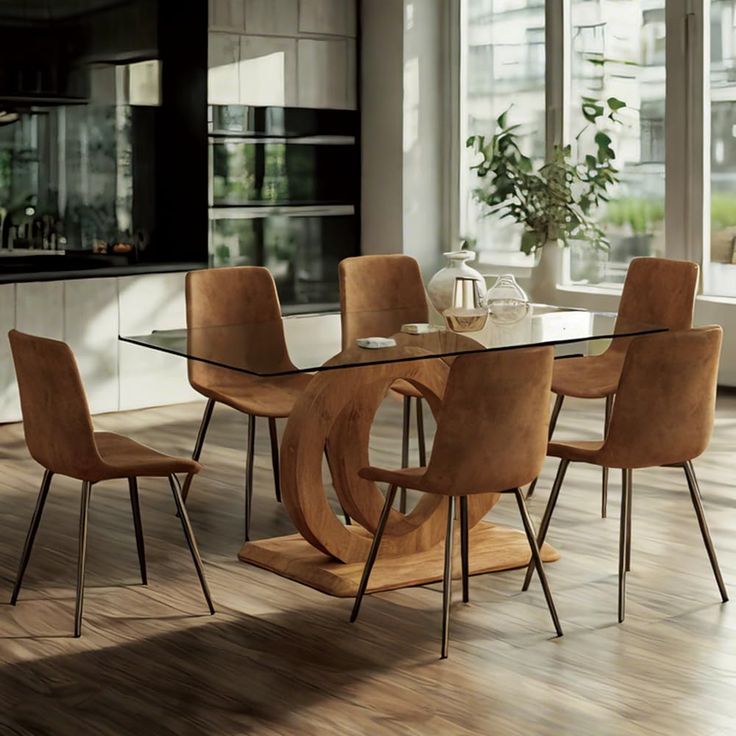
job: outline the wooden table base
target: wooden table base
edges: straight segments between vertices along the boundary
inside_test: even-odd
[[[248,542],[240,550],[239,559],[333,596],[342,597],[355,597],[364,566],[364,562],[344,563],[324,555],[299,535],[286,536]],[[504,526],[481,522],[469,531],[470,575],[525,567],[530,559],[530,550],[523,532]],[[443,542],[430,549],[397,557],[379,557],[371,575],[368,593],[434,583],[442,579],[444,546]],[[560,554],[546,543],[542,550],[543,561],[550,562],[559,559]],[[459,540],[455,541],[454,577],[460,577]]]

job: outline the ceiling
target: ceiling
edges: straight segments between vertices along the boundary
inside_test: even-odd
[[[124,4],[119,0],[0,0],[0,21],[7,20],[32,22],[61,20],[117,5]]]

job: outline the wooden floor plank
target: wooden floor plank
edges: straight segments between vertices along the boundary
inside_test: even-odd
[[[472,578],[470,605],[462,605],[456,585],[449,660],[438,661],[441,595],[438,585],[381,593],[365,599],[358,624],[347,624],[352,601],[333,598],[236,560],[242,542],[245,418],[218,406],[202,458],[206,469],[192,486],[189,507],[218,613],[208,617],[165,480],[143,479],[140,486],[150,585],[140,586],[126,482],[110,482],[93,489],[83,638],[72,639],[79,483],[59,477],[54,482],[18,607],[6,605],[42,472],[27,456],[20,424],[0,428],[0,734],[227,734],[469,734],[579,736],[615,734],[723,736],[734,733],[736,720],[736,608],[720,602],[681,472],[670,468],[635,472],[633,550],[626,623],[616,625],[616,579],[620,477],[612,472],[608,520],[599,519],[600,473],[594,467],[572,466],[548,538],[563,557],[547,570],[566,636],[555,640],[538,581],[525,593],[519,592],[523,573],[517,570]],[[736,444],[736,394],[719,395],[716,430],[710,450],[695,464],[727,586],[736,581],[736,496],[733,492],[733,449]],[[97,417],[97,427],[124,433],[166,451],[189,454],[204,404],[191,404]],[[290,534],[294,528],[273,495],[266,424],[256,440],[254,538]],[[371,455],[374,464],[397,464],[400,454],[400,404],[387,399],[373,429]],[[560,418],[558,436],[594,438],[601,429],[602,402],[569,401]],[[540,518],[556,468],[550,459],[529,507],[536,522]],[[487,520],[519,528],[518,510],[510,497],[493,508]]]

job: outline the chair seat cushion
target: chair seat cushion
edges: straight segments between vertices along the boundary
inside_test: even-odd
[[[308,385],[312,378],[311,374],[297,374],[270,378],[254,377],[231,372],[232,379],[218,379],[207,384],[191,382],[194,389],[205,396],[244,413],[263,417],[282,418],[290,416],[296,402]]]
[[[625,356],[625,351],[615,351],[609,350],[600,355],[564,359],[555,361],[553,370],[552,391],[559,395],[581,398],[603,398],[616,393],[618,386]]]
[[[400,487],[423,491],[428,490],[423,483],[427,468],[425,467],[417,467],[398,469],[387,469],[373,466],[369,466],[360,469],[359,474],[364,479],[396,485]]]
[[[585,462],[595,464],[599,464],[598,459],[599,454],[604,444],[603,440],[597,440],[593,441],[555,442],[550,442],[548,446],[547,455],[552,457],[556,457],[569,460],[573,462]]]
[[[415,467],[399,469],[388,469],[372,466],[360,468],[359,474],[362,478],[376,482],[380,482],[404,488],[441,495],[453,495],[451,482],[440,486],[427,481],[427,467]],[[475,488],[467,490],[463,495],[472,495],[478,493],[501,493],[507,491],[506,487],[499,488]]]
[[[99,470],[100,477],[90,480],[100,480],[116,478],[144,476],[166,476],[177,473],[187,474],[201,471],[201,465],[194,460],[166,455],[124,436],[107,432],[94,432],[94,439],[99,453],[105,466]]]
[[[391,390],[403,397],[406,396],[416,398],[422,397],[422,393],[411,383],[402,379],[400,379],[391,384]]]

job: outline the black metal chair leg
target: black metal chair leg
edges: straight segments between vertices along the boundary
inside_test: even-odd
[[[30,525],[26,537],[20,561],[17,575],[10,601],[11,605],[16,605],[24,576],[30,557],[35,539],[39,526],[41,518],[53,475],[52,471],[46,470],[43,477]]]
[[[245,520],[244,524],[245,530],[245,540],[248,541],[250,532],[250,523],[252,511],[253,483],[254,454],[255,450],[255,441],[256,419],[255,415],[248,415],[248,430],[246,460],[245,495]]]
[[[537,543],[533,526],[529,516],[521,489],[515,489],[515,495],[524,527],[531,550],[532,560],[537,570],[551,617],[558,636],[562,636],[563,633],[548,583],[541,556],[540,549]]]
[[[84,481],[82,487],[79,528],[77,581],[75,615],[74,636],[77,637],[81,636],[85,577],[88,519],[89,506],[91,493],[92,483]]]
[[[387,491],[384,504],[379,521],[362,575],[361,579],[350,618],[351,623],[355,622],[358,616],[363,597],[366,591],[371,573],[377,556],[381,541],[385,528],[396,494],[396,485],[391,485]]]
[[[421,467],[426,467],[426,443],[423,416],[423,405],[421,397],[416,397],[416,420],[418,440],[419,462]]]
[[[208,399],[195,443],[194,449],[192,453],[192,459],[198,461],[201,455],[205,438],[216,402],[214,399]],[[193,479],[193,474],[188,474],[185,479],[182,491],[182,499],[186,502]]]
[[[403,418],[402,441],[401,467],[406,468],[409,464],[409,436],[411,417],[411,397],[405,396],[403,400]],[[406,513],[407,507],[407,493],[405,488],[400,489],[399,509],[402,513]]]
[[[537,545],[541,551],[551,520],[551,519],[564,479],[570,461],[562,459],[560,462],[547,505],[541,522],[537,538]],[[528,566],[522,587],[522,591],[526,591],[530,584],[535,562],[532,558]]]
[[[551,439],[555,429],[565,396],[564,395],[556,394],[555,403],[550,418],[550,422],[548,430],[548,441]],[[539,478],[535,478],[530,485],[527,491],[526,498],[529,499],[533,494]]]
[[[631,495],[631,470],[623,470],[622,496],[620,522],[619,555],[619,574],[618,597],[618,619],[619,623],[623,622],[625,617],[626,579],[626,552],[628,536],[629,532],[628,523],[629,516],[628,511]]]
[[[713,543],[710,534],[706,519],[699,487],[692,463],[693,462],[689,461],[685,464],[684,469],[687,480],[691,498],[698,521],[702,537],[720,593],[723,602],[727,602],[729,599],[726,587],[722,577]]]
[[[463,495],[460,499],[461,545],[462,581],[462,587],[463,603],[469,602],[469,541],[468,518],[468,497]]]
[[[448,657],[449,642],[449,632],[450,614],[452,591],[452,570],[453,552],[454,532],[455,498],[451,495],[448,499],[448,513],[445,543],[444,569],[443,582],[443,607],[442,630],[441,658],[444,659]]]
[[[603,466],[602,471],[602,489],[601,512],[601,517],[606,519],[607,513],[608,485],[609,475],[609,469]],[[604,440],[607,435],[610,422],[614,396],[610,395],[606,397],[605,404],[604,427]]]
[[[281,503],[280,471],[279,462],[279,450],[277,426],[275,418],[271,417],[268,419],[269,425],[269,430],[271,447],[272,461],[275,495],[277,502]]]
[[[184,506],[178,479],[175,475],[169,475],[169,481],[177,508],[187,544],[195,566],[202,590],[211,615],[215,613],[208,585],[205,576],[202,562],[188,515]]]
[[[622,470],[622,480],[628,483],[628,501],[627,506],[626,551],[625,564],[628,573],[631,569],[632,527],[633,529],[632,519],[633,497],[633,470]],[[629,473],[627,481],[626,479],[626,473]]]
[[[137,480],[135,477],[129,477],[128,482],[136,541],[142,584],[147,586],[147,574],[144,543]]]

